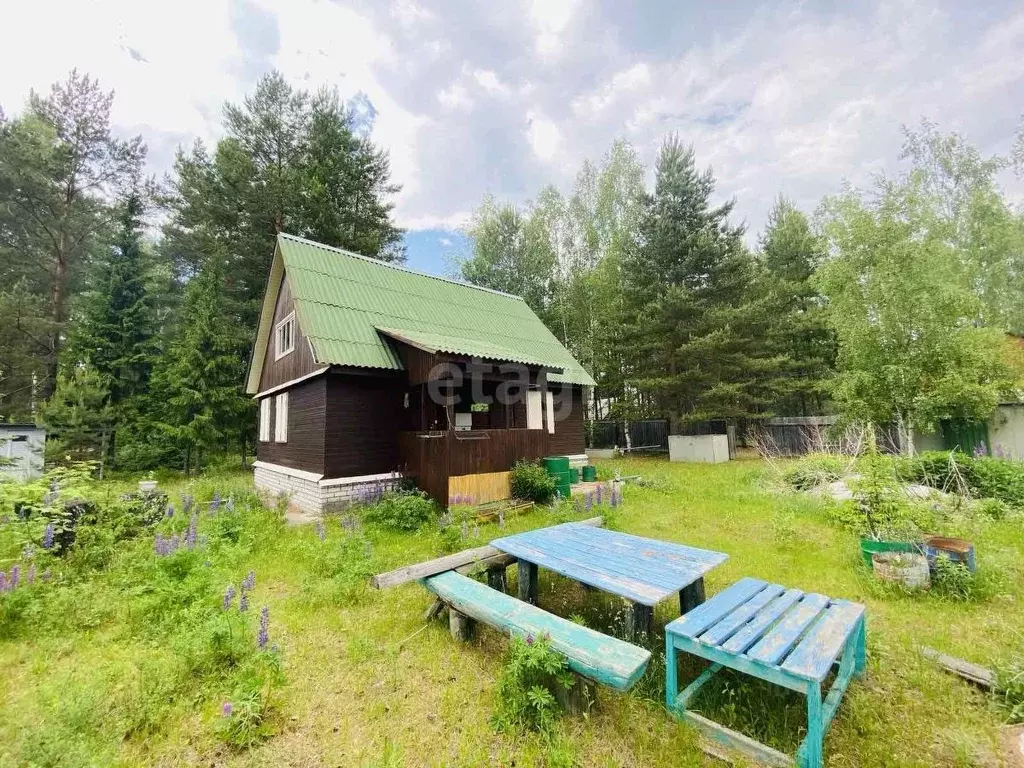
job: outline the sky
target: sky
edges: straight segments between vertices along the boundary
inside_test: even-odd
[[[629,139],[649,167],[665,134],[676,132],[695,147],[699,164],[713,167],[721,198],[736,198],[735,214],[755,241],[774,199],[782,193],[808,212],[846,181],[865,186],[876,172],[897,169],[903,128],[929,118],[945,131],[958,131],[988,153],[1008,151],[1024,111],[1024,3],[999,0],[967,2],[714,2],[593,0],[456,0],[416,3],[406,0],[177,0],[173,3],[144,0],[0,0],[0,105],[8,115],[18,113],[31,88],[42,92],[76,66],[116,92],[113,120],[119,134],[141,134],[149,147],[149,169],[160,177],[170,168],[176,148],[199,138],[211,145],[221,135],[223,102],[240,100],[261,74],[275,68],[300,87],[334,86],[345,98],[364,97],[376,113],[372,138],[390,151],[393,179],[403,187],[394,200],[396,222],[406,229],[409,266],[448,275],[470,246],[460,231],[485,194],[523,204],[550,182],[567,191],[584,159],[599,160],[615,138]],[[1009,195],[1024,200],[1020,181],[1007,179]]]

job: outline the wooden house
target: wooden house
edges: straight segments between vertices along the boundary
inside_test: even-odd
[[[521,298],[400,267],[282,233],[278,238],[264,299],[246,387],[259,403],[259,428],[255,483],[262,492],[289,495],[294,506],[314,512],[360,499],[408,477],[441,504],[458,495],[480,503],[508,496],[507,472],[517,460],[564,454],[575,464],[586,463],[584,429],[585,398],[594,381]]]

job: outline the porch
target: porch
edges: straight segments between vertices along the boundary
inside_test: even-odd
[[[545,429],[478,429],[470,430],[404,431],[399,433],[399,457],[405,476],[416,478],[417,486],[444,507],[449,503],[449,479],[455,477],[508,471],[521,459],[534,460],[549,455],[551,435]]]

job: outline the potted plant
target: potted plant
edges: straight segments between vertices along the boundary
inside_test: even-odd
[[[861,460],[861,475],[851,482],[855,502],[862,516],[864,533],[860,541],[861,554],[866,566],[873,567],[873,559],[876,554],[899,553],[914,553],[920,551],[919,540],[920,536],[908,513],[908,502],[898,480],[891,460],[872,449]]]

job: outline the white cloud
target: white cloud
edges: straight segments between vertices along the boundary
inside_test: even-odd
[[[576,12],[578,4],[577,0],[532,0],[529,9],[529,17],[534,26],[535,33],[534,44],[537,54],[546,59],[557,59],[564,51],[563,33]]]
[[[449,247],[453,245],[453,241],[449,238],[440,238],[438,242],[441,246],[445,247]]]
[[[493,70],[481,69],[477,69],[472,72],[472,77],[483,90],[491,94],[507,94],[509,90],[508,86],[501,81],[497,74]]]
[[[527,134],[530,145],[539,159],[550,162],[556,155],[561,143],[561,133],[558,127],[552,120],[537,112],[531,111],[527,113]]]

